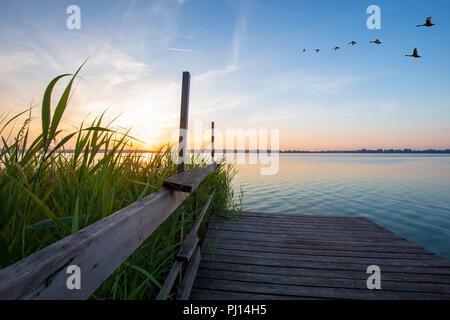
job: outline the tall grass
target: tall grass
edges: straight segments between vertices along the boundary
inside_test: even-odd
[[[42,131],[35,140],[30,140],[31,109],[14,116],[0,115],[0,132],[3,147],[0,152],[0,269],[8,266],[73,233],[103,218],[161,188],[164,180],[176,173],[176,165],[172,160],[170,146],[164,147],[149,158],[142,154],[130,152],[133,140],[128,131],[113,128],[111,123],[105,123],[103,114],[87,125],[83,122],[77,130],[68,134],[59,129],[61,120],[67,107],[73,83],[81,68],[75,74],[58,76],[51,81],[44,93],[41,110]],[[180,243],[179,234],[181,226],[180,215],[184,212],[184,227],[187,233],[195,220],[196,206],[199,210],[215,186],[217,190],[211,208],[221,210],[236,210],[240,203],[234,201],[231,183],[235,170],[228,165],[221,165],[218,170],[206,179],[194,196],[190,196],[177,211],[164,222],[141,246],[93,295],[93,299],[150,299],[154,297],[171,266]],[[51,98],[55,85],[64,77],[71,77],[53,112],[51,112]],[[198,157],[193,156],[192,164],[187,167],[204,165],[205,161]],[[22,127],[15,128],[14,123],[23,119]]]

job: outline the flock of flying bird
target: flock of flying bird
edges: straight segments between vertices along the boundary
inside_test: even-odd
[[[435,25],[431,21],[431,17],[428,17],[426,20],[425,24],[417,25],[417,27],[431,27]],[[418,53],[418,49],[414,47],[413,54],[409,55],[407,54],[404,56],[416,58],[421,58],[421,57]],[[382,42],[378,39],[373,40],[375,41],[371,41],[369,42],[377,45],[380,45]],[[357,44],[357,42],[353,41],[347,44],[353,46]],[[331,49],[335,51],[342,49],[338,46],[335,47]],[[320,51],[320,49],[315,49],[314,51],[317,53],[321,52]],[[306,49],[303,49],[302,52],[306,52]]]

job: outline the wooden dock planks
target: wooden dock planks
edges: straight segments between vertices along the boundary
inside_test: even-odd
[[[450,262],[435,255],[364,218],[358,217],[335,217],[280,214],[244,213],[236,220],[220,221],[216,217],[211,223],[202,250],[202,259],[190,298],[195,299],[243,300],[286,299],[450,299]],[[381,290],[367,290],[366,281],[370,275],[365,272],[370,265],[378,265],[381,270]]]

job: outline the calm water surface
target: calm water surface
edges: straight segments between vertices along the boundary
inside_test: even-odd
[[[244,191],[243,206],[244,211],[272,213],[283,213],[317,215],[358,216],[364,217],[421,246],[445,258],[450,260],[450,155],[407,155],[315,154],[281,154],[280,159],[280,166],[278,174],[273,176],[261,176],[259,165],[237,165],[239,171],[234,181],[234,187],[237,192],[241,187]]]

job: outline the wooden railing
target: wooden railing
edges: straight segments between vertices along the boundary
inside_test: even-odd
[[[213,164],[181,173],[166,180],[162,189],[60,241],[0,271],[0,299],[86,299],[133,253],[183,202],[218,165]],[[188,262],[199,255],[199,251],[195,249],[198,242],[196,234],[207,208],[213,199],[214,191],[201,213],[197,222],[177,256],[180,262],[180,269],[183,261]],[[68,278],[67,268],[74,265],[80,268],[81,274],[81,289],[69,289],[66,282]],[[193,267],[188,268],[185,279],[189,279],[188,274],[192,273]]]
[[[197,272],[201,257],[200,256],[200,252],[199,239],[197,235],[199,229],[205,215],[213,199],[216,189],[214,189],[200,213],[196,222],[188,236],[184,240],[182,245],[176,257],[176,261],[173,266],[165,282],[156,299],[159,300],[164,300],[171,297],[170,293],[177,277],[179,277],[181,285],[176,299],[185,300],[189,298],[190,292]],[[187,264],[186,272],[183,279],[182,274],[183,264]]]

